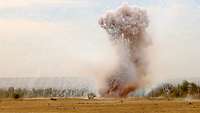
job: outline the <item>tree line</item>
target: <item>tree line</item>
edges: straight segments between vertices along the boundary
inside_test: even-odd
[[[90,92],[89,91],[87,88],[75,89],[58,89],[52,88],[36,89],[37,88],[30,89],[9,87],[10,88],[4,89],[6,88],[1,88],[0,91],[0,98],[23,98],[21,97],[28,98],[45,97],[75,97],[88,96],[86,95]]]
[[[153,97],[185,97],[190,96],[200,98],[200,86],[192,82],[189,82],[185,80],[183,82],[176,85],[175,85],[168,83],[163,84],[158,87],[151,90],[148,94],[148,96]]]
[[[67,89],[46,88],[31,88],[33,89],[19,88],[10,87],[8,88],[0,88],[0,98],[29,98],[48,97],[85,97],[89,94],[91,93],[88,88],[74,89],[69,88]],[[176,97],[174,98],[181,97],[185,97],[190,96],[200,98],[200,86],[192,82],[189,82],[185,80],[183,82],[175,85],[170,83],[166,83],[158,86],[158,87],[151,90],[146,96],[149,97]]]

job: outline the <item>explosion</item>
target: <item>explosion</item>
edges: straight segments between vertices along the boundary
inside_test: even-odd
[[[148,26],[149,21],[148,20],[147,14],[145,10],[137,7],[131,6],[130,7],[128,4],[124,4],[116,10],[107,12],[99,19],[99,24],[109,35],[109,37],[114,47],[116,47],[117,51],[119,55],[119,64],[116,70],[115,70],[109,75],[104,79],[104,85],[100,90],[99,92],[101,96],[106,97],[125,97],[131,92],[136,90],[140,85],[143,81],[143,77],[147,74],[147,69],[146,48],[148,47],[150,40],[147,36],[145,30]]]

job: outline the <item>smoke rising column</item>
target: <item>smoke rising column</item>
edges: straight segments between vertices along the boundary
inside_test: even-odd
[[[146,32],[145,30],[148,26],[149,20],[148,22],[147,14],[145,10],[137,7],[131,6],[128,5],[128,4],[124,4],[116,10],[107,12],[99,19],[99,25],[106,30],[106,31],[109,35],[109,37],[113,44],[116,48],[119,55],[119,65],[117,69],[112,73],[109,75],[105,77],[104,84],[100,90],[99,92],[101,96],[121,97],[125,97],[132,91],[136,90],[142,82],[142,78],[147,74],[147,66],[146,53],[146,49],[149,44],[149,40],[151,40],[146,36]]]

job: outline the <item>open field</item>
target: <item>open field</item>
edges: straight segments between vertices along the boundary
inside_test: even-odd
[[[117,99],[99,99],[95,100],[77,99],[59,99],[55,100],[45,99],[28,99],[18,100],[6,99],[0,100],[0,113],[200,113],[200,101],[198,100],[194,100],[190,103],[180,99],[178,100],[173,100],[167,101],[169,100],[155,99],[137,99],[131,98],[133,99],[123,99],[125,100]]]

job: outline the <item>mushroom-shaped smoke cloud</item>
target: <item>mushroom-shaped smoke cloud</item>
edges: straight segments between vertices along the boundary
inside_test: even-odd
[[[104,81],[104,85],[101,87],[99,92],[101,96],[124,97],[125,97],[131,92],[137,89],[143,81],[143,77],[147,74],[147,70],[146,49],[149,44],[149,40],[151,40],[146,36],[146,32],[145,30],[148,26],[149,21],[148,20],[146,11],[140,8],[136,7],[130,6],[128,4],[124,4],[116,10],[114,11],[110,11],[106,13],[99,20],[99,25],[106,30],[109,35],[110,39],[115,47],[116,47],[119,55],[119,59],[120,59],[118,68],[111,74],[105,77]]]

